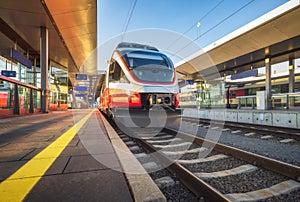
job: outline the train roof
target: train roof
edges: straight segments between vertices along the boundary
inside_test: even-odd
[[[144,50],[154,51],[159,52],[159,51],[156,47],[142,44],[134,43],[125,42],[121,42],[121,44],[120,42],[116,48],[117,49],[129,49]]]

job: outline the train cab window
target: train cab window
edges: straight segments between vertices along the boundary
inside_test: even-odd
[[[126,77],[125,74],[122,69],[118,63],[119,62],[114,61],[113,62],[110,67],[109,72],[109,81],[112,82],[116,82],[127,83],[129,82]]]
[[[137,80],[145,82],[172,82],[174,79],[174,68],[172,63],[169,59],[168,57],[163,54],[157,52],[145,51],[132,51],[130,52],[122,53],[123,57],[124,57],[126,62],[129,69]]]

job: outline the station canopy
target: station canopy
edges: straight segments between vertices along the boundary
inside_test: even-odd
[[[228,75],[249,70],[253,68],[258,68],[264,66],[264,61],[266,57],[271,57],[273,64],[289,60],[291,58],[300,58],[300,31],[299,27],[300,11],[300,5],[299,0],[291,0],[279,7],[220,39],[204,48],[202,52],[198,52],[183,60],[174,65],[179,74],[184,79],[185,75],[190,75],[190,78],[201,80],[201,72],[209,72],[212,62],[205,60],[206,56],[204,56],[203,51],[208,54],[221,76]],[[193,68],[197,66],[197,70]],[[200,74],[196,72],[200,70]]]
[[[1,31],[0,36],[0,54],[5,57],[9,57],[9,50],[15,47],[15,44],[23,50],[23,54],[29,53],[30,59],[39,58],[40,50],[40,27],[47,27],[49,31],[49,58],[57,67],[68,70],[71,83],[74,83],[75,75],[79,70],[91,53],[97,46],[97,0],[28,0],[24,1],[16,0],[8,0],[6,1],[0,1],[0,27]],[[86,72],[97,72],[96,59],[92,60],[84,67]]]

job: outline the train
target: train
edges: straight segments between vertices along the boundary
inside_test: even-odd
[[[259,91],[264,91],[265,89],[265,81],[261,81],[253,84],[239,85],[227,85],[226,88],[226,99],[225,103],[227,108],[238,108],[239,106],[239,98],[240,100],[240,104],[245,107],[252,107],[251,99],[253,99],[253,104],[256,105],[256,93]],[[289,93],[289,88],[288,79],[287,77],[285,78],[277,79],[272,82],[272,86],[271,91],[273,99],[272,100],[274,106],[273,107],[284,105],[286,101],[283,95]],[[300,106],[300,99],[299,101],[300,95],[300,82],[299,77],[295,77],[294,96],[291,95],[291,97],[295,97],[293,104],[296,108]],[[248,101],[246,101],[247,96],[248,97]],[[282,97],[280,98],[275,98],[277,97]],[[245,98],[243,99],[240,98]]]
[[[0,108],[8,108],[9,104],[9,96],[8,92],[0,92]]]
[[[116,48],[113,52],[110,60],[108,70],[101,88],[98,107],[100,111],[113,116],[118,109],[125,109],[123,108],[150,110],[158,106],[167,109],[175,110],[179,103],[179,91],[178,82],[175,69],[173,63],[170,58],[155,47],[136,43],[123,42],[118,44]]]

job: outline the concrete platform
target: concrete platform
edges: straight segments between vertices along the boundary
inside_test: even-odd
[[[282,127],[293,128],[300,128],[300,111],[286,110],[267,110],[245,109],[203,109],[199,110],[186,108],[188,109],[183,109],[182,116],[190,117],[216,120],[221,121],[227,121],[245,123],[263,125]]]
[[[129,177],[123,173],[124,167],[115,151],[115,145],[112,145],[111,140],[107,134],[107,126],[104,126],[98,111],[75,110],[71,112],[53,113],[45,115],[37,115],[1,120],[0,125],[1,130],[0,135],[0,201],[115,201],[133,201],[137,199],[145,201],[149,201],[154,200],[164,202],[165,198],[154,183],[149,187],[147,175],[143,174],[141,179],[141,174],[135,175],[131,173]],[[125,166],[139,167],[140,165],[137,160]],[[152,190],[156,190],[156,194],[148,194],[146,197],[147,189]],[[114,142],[118,141],[121,145],[121,140],[114,134]],[[140,183],[139,190],[131,185]],[[130,179],[134,179],[133,183]]]

